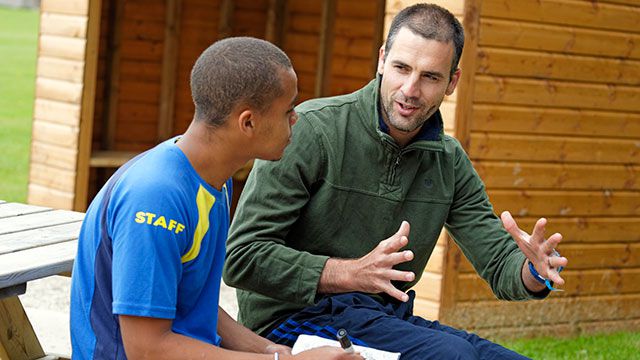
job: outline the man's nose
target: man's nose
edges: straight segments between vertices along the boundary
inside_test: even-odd
[[[290,126],[293,126],[297,122],[299,117],[298,116],[297,111],[296,113],[294,109],[293,113],[290,118]]]
[[[420,94],[419,81],[419,77],[413,75],[406,78],[405,79],[401,88],[402,93],[407,97],[413,97],[418,98]]]

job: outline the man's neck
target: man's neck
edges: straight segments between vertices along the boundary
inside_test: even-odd
[[[415,130],[411,132],[407,132],[401,131],[387,124],[389,131],[389,135],[393,138],[400,148],[403,148],[409,144],[420,131],[422,127],[420,127]]]
[[[420,131],[421,127],[411,132],[405,132],[401,131],[390,125],[387,115],[383,109],[379,107],[379,111],[378,111],[381,130],[385,132],[390,135],[399,146],[401,148],[403,148],[410,143],[413,139]],[[382,106],[380,104],[377,106]]]
[[[224,128],[219,128],[211,132],[204,123],[194,121],[176,144],[183,152],[195,170],[205,181],[216,189],[220,190],[225,182],[239,169],[247,163],[250,159],[241,154],[236,150],[243,148],[237,144],[234,144],[233,137],[224,136],[226,132]]]

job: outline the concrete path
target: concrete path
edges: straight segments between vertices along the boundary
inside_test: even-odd
[[[26,293],[20,297],[26,312],[46,353],[70,355],[71,351],[69,328],[69,306],[70,278],[57,276],[28,283]],[[234,319],[237,315],[237,305],[234,289],[230,288],[223,283],[221,291],[221,305]]]

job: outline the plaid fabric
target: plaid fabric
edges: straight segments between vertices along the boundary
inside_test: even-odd
[[[401,353],[401,360],[452,359],[528,359],[517,353],[470,333],[443,325],[436,321],[429,321],[413,315],[414,291],[408,291],[410,299],[407,303],[392,301],[384,304],[365,294],[359,293],[348,293],[324,297],[318,303],[295,314],[275,328],[266,336],[269,340],[292,347],[300,334],[314,335],[329,339],[336,340],[337,329],[346,329],[353,344],[376,348],[382,350]]]

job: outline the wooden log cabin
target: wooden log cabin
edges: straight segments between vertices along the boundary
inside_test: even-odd
[[[497,213],[509,209],[524,229],[530,230],[538,217],[548,217],[551,231],[565,235],[560,251],[571,260],[563,275],[568,282],[563,291],[542,302],[498,302],[455,245],[444,233],[417,288],[416,314],[495,338],[543,335],[561,336],[608,331],[640,329],[640,140],[640,3],[636,0],[436,0],[463,21],[467,40],[461,64],[463,75],[456,92],[441,105],[447,132],[461,140],[484,181]],[[212,42],[225,36],[247,35],[268,39],[288,52],[298,73],[301,99],[349,92],[365,84],[374,75],[377,51],[391,19],[400,9],[417,1],[399,0],[42,0],[39,51],[29,187],[29,203],[82,211],[109,175],[126,159],[186,129],[193,112],[188,86],[188,73],[198,54]],[[240,186],[246,173],[236,174]]]

